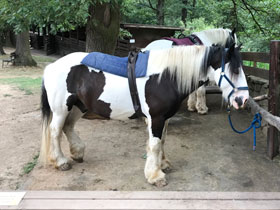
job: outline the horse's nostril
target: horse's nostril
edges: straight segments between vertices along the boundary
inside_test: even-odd
[[[235,100],[239,107],[240,107],[244,104],[243,103],[242,97],[235,97]]]

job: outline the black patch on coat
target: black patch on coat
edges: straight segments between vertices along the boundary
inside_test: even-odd
[[[82,65],[73,66],[70,71],[66,80],[67,86],[67,90],[72,94],[68,97],[67,102],[68,110],[70,111],[74,105],[78,107],[83,113],[87,112],[94,113],[108,119],[110,118],[111,111],[110,104],[100,100],[98,100],[104,89],[105,83],[105,77],[102,71],[98,72],[92,71],[90,72],[87,66],[80,64]]]
[[[154,137],[161,138],[163,129],[165,124],[165,121],[174,115],[179,109],[182,102],[187,96],[187,94],[183,94],[179,92],[176,81],[176,78],[169,76],[171,75],[166,71],[162,74],[160,82],[159,79],[159,74],[151,75],[147,81],[145,87],[145,94],[146,102],[149,107],[149,112],[151,116],[152,120],[152,132]]]

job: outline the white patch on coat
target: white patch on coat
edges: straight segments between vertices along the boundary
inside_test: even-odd
[[[109,118],[113,119],[124,120],[131,116],[135,113],[131,97],[129,88],[128,79],[123,77],[117,76],[109,73],[103,72],[105,76],[105,85],[102,93],[98,99],[110,104],[110,107],[112,111]],[[140,101],[141,101],[141,105],[145,103],[145,91],[144,93],[146,81],[150,78],[148,77],[144,77],[142,78],[137,78],[136,80],[139,97]]]

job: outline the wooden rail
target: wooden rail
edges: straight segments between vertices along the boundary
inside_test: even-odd
[[[141,191],[131,192],[121,191],[117,192],[111,191],[31,191],[26,193],[24,197],[18,205],[12,206],[0,206],[0,209],[53,209],[100,209],[115,209],[113,210],[130,209],[144,210],[147,209],[167,210],[176,209],[222,209],[226,210],[231,209],[239,210],[240,209],[253,209],[255,210],[264,209],[268,210],[273,209],[280,209],[280,192],[195,192],[161,191]]]

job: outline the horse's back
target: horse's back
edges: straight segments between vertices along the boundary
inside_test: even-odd
[[[161,39],[163,40],[157,40],[150,43],[143,49],[142,50],[142,51],[153,50],[168,49],[172,47],[173,42],[169,40],[165,40]]]

